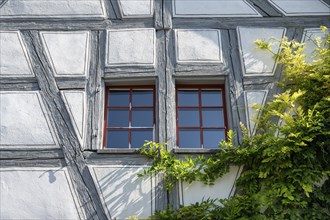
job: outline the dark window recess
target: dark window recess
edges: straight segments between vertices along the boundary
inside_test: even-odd
[[[104,128],[104,148],[140,148],[145,142],[145,140],[154,140],[155,128],[155,90],[153,86],[147,87],[137,86],[139,87],[106,87],[106,99]]]
[[[189,86],[186,85],[182,86],[178,85],[176,91],[176,100],[177,130],[177,146],[181,148],[217,148],[220,141],[226,138],[227,125],[226,112],[224,88],[222,85],[216,86],[193,85]]]

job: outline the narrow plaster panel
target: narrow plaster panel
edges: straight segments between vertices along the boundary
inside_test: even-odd
[[[245,112],[246,110],[247,126],[251,136],[255,135],[256,129],[256,125],[255,121],[260,117],[261,112],[256,109],[255,106],[256,105],[260,106],[264,106],[267,97],[268,91],[269,90],[260,90],[256,91],[244,91],[244,95],[246,107]]]
[[[101,19],[105,17],[105,11],[104,4],[103,0],[8,0],[0,9],[0,18],[72,18],[97,18]]]
[[[81,219],[77,206],[76,198],[71,188],[71,182],[66,168],[59,167],[57,168],[1,168],[0,171],[0,208],[0,219],[30,219],[39,220],[50,219],[73,220]]]
[[[19,31],[0,31],[0,77],[25,76],[34,76],[31,66],[29,57],[27,53],[25,44],[24,44]]]
[[[175,30],[176,46],[176,58],[178,63],[222,63],[221,35],[220,30],[186,30],[180,29],[182,30]]]
[[[262,17],[247,1],[243,0],[173,0],[173,17]]]
[[[61,93],[64,99],[65,104],[69,113],[76,132],[80,142],[82,146],[83,142],[85,131],[85,108],[86,110],[85,103],[85,92],[81,91],[62,91]]]
[[[239,43],[240,51],[243,73],[246,76],[254,76],[258,75],[262,76],[269,75],[273,75],[275,71],[276,66],[276,62],[273,57],[273,55],[279,52],[280,48],[279,40],[285,36],[286,28],[264,28],[242,27],[237,28]],[[271,44],[271,52],[267,50],[261,49],[253,42],[257,40],[262,40]]]
[[[284,15],[289,16],[297,16],[316,15],[330,15],[330,8],[326,3],[321,0],[269,0],[271,4],[272,4],[284,14]]]
[[[0,92],[0,148],[13,147],[29,147],[33,148],[37,147],[42,148],[48,147],[52,148],[56,147],[55,139],[52,134],[53,130],[49,123],[48,116],[45,111],[44,106],[38,91],[24,92]]]
[[[142,17],[152,17],[153,15],[153,4],[154,0],[119,0],[119,5],[121,9],[122,18],[123,17],[131,18]]]
[[[107,43],[106,66],[122,66],[149,65],[153,66],[155,62],[155,45],[156,39],[155,34],[155,30],[150,28],[151,29],[132,29],[112,30],[108,30],[107,35]]]
[[[189,183],[185,182],[181,182],[180,187],[180,204],[186,206],[191,204],[195,204],[196,202],[200,202],[204,199],[205,200],[209,198],[212,199],[217,199],[221,198],[222,199],[229,198],[232,194],[234,192],[235,182],[238,176],[240,171],[238,167],[231,167],[229,172],[220,178],[215,181],[214,185],[207,185],[200,182],[195,182]]]
[[[302,42],[306,44],[305,51],[304,49],[304,54],[306,54],[306,59],[309,63],[310,62],[313,60],[313,56],[315,55],[314,51],[316,50],[318,46],[318,42],[320,43],[319,47],[324,48],[329,47],[328,43],[327,45],[327,40],[326,38],[329,33],[328,30],[326,33],[322,33],[320,28],[309,28],[304,30],[303,39],[302,37]]]
[[[113,219],[124,220],[129,216],[135,215],[141,218],[146,218],[154,213],[155,206],[154,201],[154,179],[149,177],[143,178],[137,177],[137,174],[142,172],[143,167],[139,166],[90,166],[91,172],[100,195],[104,203],[104,206],[107,211],[108,216]]]
[[[55,71],[55,76],[86,76],[88,71],[89,56],[90,48],[90,33],[86,31],[77,32],[40,32],[44,46],[48,57]]]

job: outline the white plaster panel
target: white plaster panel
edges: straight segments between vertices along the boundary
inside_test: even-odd
[[[74,194],[72,193],[67,168],[4,168],[0,169],[0,181],[1,185],[0,196],[0,219],[31,219],[38,220],[51,219],[72,220],[76,220],[80,219],[76,206]]]
[[[269,0],[273,5],[281,11],[287,16],[296,16],[315,15],[330,15],[330,7],[325,3],[321,0]]]
[[[135,65],[154,65],[155,61],[155,30],[150,28],[151,29],[132,29],[112,30],[108,30],[107,43],[107,49],[106,64],[111,66],[112,65],[128,66]]]
[[[48,120],[45,111],[43,103],[38,91],[31,91],[29,92],[1,92],[0,95],[0,144],[0,148],[7,147],[22,147],[26,146],[35,147],[50,147],[54,148],[56,145],[52,133],[52,129]]]
[[[256,130],[256,125],[255,121],[259,118],[261,112],[260,112],[254,107],[255,105],[264,106],[267,97],[268,91],[269,90],[260,90],[256,91],[245,91],[244,94],[246,107],[247,127],[249,131],[251,136],[255,134]]]
[[[173,17],[262,17],[247,1],[243,0],[173,0]]]
[[[55,71],[55,76],[82,76],[87,74],[88,70],[88,61],[90,48],[90,43],[89,32],[85,31],[79,32],[41,32],[42,40],[48,56],[52,64]]]
[[[215,181],[214,185],[207,185],[201,182],[195,182],[189,183],[185,182],[181,182],[180,187],[180,201],[181,205],[185,205],[185,206],[196,203],[196,202],[200,202],[204,199],[205,200],[209,198],[213,199],[217,199],[221,198],[222,199],[230,197],[234,191],[235,183],[237,177],[240,171],[238,167],[230,167],[230,171]]]
[[[19,32],[17,31],[0,31],[0,76],[5,76],[3,77],[10,76],[32,76],[34,75],[32,71],[29,58],[24,44]]]
[[[81,91],[61,91],[62,95],[64,99],[65,104],[70,115],[76,132],[79,138],[81,144],[82,144],[84,136],[85,120],[85,92]]]
[[[263,28],[241,27],[237,28],[238,33],[240,50],[242,63],[243,72],[246,76],[253,75],[251,76],[260,75],[273,75],[276,67],[276,63],[272,55],[279,52],[279,40],[285,36],[286,28]],[[271,52],[267,50],[260,49],[254,42],[254,41],[259,39],[271,44]]]
[[[196,62],[201,63],[201,62],[210,63],[210,62],[214,63],[222,63],[221,35],[220,30],[204,30],[175,30],[176,42],[176,57],[178,63],[192,63]]]
[[[114,219],[123,220],[130,216],[134,215],[140,218],[146,218],[154,213],[154,193],[153,188],[154,186],[153,179],[149,177],[143,178],[137,177],[137,174],[142,172],[143,167],[133,166],[92,166],[90,169],[99,192],[102,196],[105,208],[108,210],[108,215]]]
[[[119,0],[119,4],[121,9],[121,13],[123,17],[152,17],[153,15],[153,1],[155,0]]]
[[[103,0],[39,0],[8,0],[0,9],[0,18],[80,18],[84,17],[93,18],[100,18],[100,19],[105,17],[105,12]]]
[[[302,37],[302,42],[306,44],[305,51],[304,49],[304,54],[306,54],[306,60],[310,62],[313,60],[313,57],[315,49],[317,49],[317,43],[315,42],[319,41],[321,43],[320,47],[323,48],[330,45],[327,45],[327,40],[326,38],[329,33],[328,30],[326,33],[322,33],[320,28],[309,28],[304,30],[303,39]]]

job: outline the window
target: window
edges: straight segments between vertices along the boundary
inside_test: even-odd
[[[177,137],[177,146],[181,148],[217,148],[220,141],[226,138],[226,126],[227,122],[226,117],[224,86],[184,86],[177,86],[176,95]]]
[[[146,87],[138,86],[133,87],[106,87],[106,97],[105,118],[104,127],[105,125],[104,144],[104,148],[140,148],[145,142],[145,140],[154,140],[155,120],[155,91],[153,86]]]

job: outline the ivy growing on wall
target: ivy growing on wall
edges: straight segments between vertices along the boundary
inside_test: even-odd
[[[155,213],[150,219],[309,219],[330,219],[330,57],[330,37],[325,27],[321,27],[326,37],[326,43],[316,38],[314,41],[317,47],[312,61],[308,62],[304,53],[305,45],[295,41],[281,40],[281,53],[274,55],[279,64],[283,65],[284,76],[280,83],[283,92],[275,96],[273,100],[265,105],[262,109],[256,106],[262,113],[260,118],[257,122],[258,131],[253,137],[249,137],[247,129],[242,125],[242,129],[244,137],[241,144],[234,144],[234,131],[229,131],[227,140],[220,143],[218,152],[208,157],[187,157],[183,159],[177,158],[175,154],[166,150],[166,146],[148,141],[139,151],[153,160],[152,166],[144,171],[140,176],[158,173],[164,174],[166,190],[171,190],[177,181],[201,181],[207,184],[213,184],[216,179],[228,172],[230,166],[234,165],[245,167],[236,183],[236,194],[232,198],[217,200],[207,200],[175,210],[171,209]],[[258,39],[255,43],[265,50],[270,50],[272,46]]]

